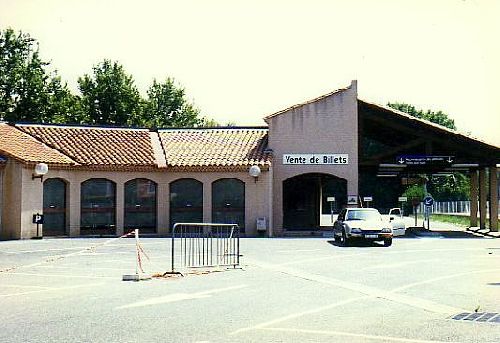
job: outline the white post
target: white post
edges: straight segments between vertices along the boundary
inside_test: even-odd
[[[139,248],[138,230],[139,229],[135,229],[134,231],[136,246],[136,275],[139,275],[139,253],[140,255]]]

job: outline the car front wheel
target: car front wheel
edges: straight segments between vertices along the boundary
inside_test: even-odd
[[[334,233],[334,241],[337,243],[341,243],[341,237],[337,235]]]
[[[347,246],[349,245],[349,241],[346,233],[344,229],[342,232],[341,241],[342,246],[346,247]]]
[[[392,244],[392,238],[386,238],[388,239],[384,239],[384,246],[387,247],[391,246]]]

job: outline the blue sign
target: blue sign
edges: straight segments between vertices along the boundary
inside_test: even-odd
[[[397,157],[397,162],[402,165],[426,165],[431,164],[436,165],[434,164],[447,165],[452,164],[454,160],[454,156],[447,156],[425,155],[401,155]]]
[[[433,197],[429,195],[424,198],[424,205],[427,207],[431,207],[433,205],[434,201]]]

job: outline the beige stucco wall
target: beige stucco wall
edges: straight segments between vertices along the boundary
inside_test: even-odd
[[[2,221],[0,235],[0,239],[19,239],[30,238],[36,236],[36,225],[32,223],[32,216],[36,213],[42,213],[42,195],[43,189],[42,184],[39,179],[32,180],[32,170],[24,168],[22,165],[12,160],[9,160],[3,172],[3,195],[1,211],[2,211]]]
[[[270,213],[270,205],[269,188],[271,184],[271,173],[263,171],[257,182],[246,172],[197,172],[183,173],[159,172],[121,172],[58,170],[49,167],[49,171],[44,180],[51,178],[62,178],[67,184],[67,218],[70,236],[78,236],[80,232],[80,187],[81,183],[91,178],[103,178],[108,179],[116,183],[117,203],[117,234],[122,234],[124,230],[124,186],[127,181],[137,178],[146,178],[158,183],[157,220],[158,233],[165,234],[169,232],[169,184],[177,179],[186,178],[193,178],[203,183],[204,216],[203,222],[212,222],[212,209],[211,202],[212,194],[211,187],[213,182],[221,178],[237,178],[245,183],[245,222],[246,234],[251,236],[256,235],[256,219],[263,216],[269,221]],[[39,179],[31,180],[31,169],[27,169],[14,162],[9,162],[5,169],[4,184],[8,184],[4,191],[4,204],[10,204],[7,206],[3,206],[4,220],[6,234],[1,238],[29,238],[36,235],[36,225],[31,224],[33,213],[42,212],[43,200],[43,187]]]
[[[1,237],[3,229],[2,219],[3,211],[3,188],[4,188],[3,184],[4,184],[3,178],[4,170],[3,172],[4,167],[2,166],[0,166],[0,237]]]
[[[274,171],[273,192],[273,216],[274,228],[278,234],[282,231],[283,221],[283,207],[282,190],[283,181],[291,177],[307,173],[327,173],[347,180],[348,195],[358,195],[358,125],[357,86],[354,80],[349,88],[314,102],[298,107],[277,115],[268,119],[269,129],[269,146],[273,151],[273,167]],[[283,154],[313,154],[311,153],[338,154],[349,154],[349,165],[283,165]]]

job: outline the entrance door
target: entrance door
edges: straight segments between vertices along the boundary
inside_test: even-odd
[[[331,226],[331,210],[333,209],[335,214],[347,204],[347,180],[326,174],[314,173],[300,175],[283,181],[283,228],[287,230],[310,230],[319,229],[321,225],[327,226]],[[329,197],[334,197],[336,201],[332,204],[327,201]]]
[[[290,230],[319,229],[319,180],[317,177],[305,176],[299,176],[284,181],[283,188],[283,207],[284,215],[283,228]]]
[[[48,179],[44,182],[43,189],[43,211],[44,215],[43,234],[45,236],[50,236],[65,235],[66,219],[66,183],[60,179],[54,178],[52,179]]]

